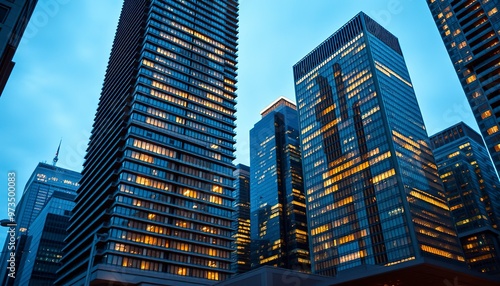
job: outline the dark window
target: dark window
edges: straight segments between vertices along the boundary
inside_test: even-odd
[[[4,23],[6,19],[10,9],[8,7],[1,5],[0,6],[0,23]]]

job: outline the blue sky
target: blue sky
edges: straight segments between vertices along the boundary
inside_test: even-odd
[[[107,64],[122,2],[118,0],[40,0],[14,58],[16,65],[0,100],[0,155],[0,174],[7,184],[7,171],[17,172],[18,193],[19,197],[29,176],[39,162],[51,162],[61,138],[62,142],[58,166],[77,171],[81,170]],[[292,66],[360,11],[364,11],[399,38],[412,81],[429,134],[433,134],[462,120],[477,130],[477,126],[465,98],[464,94],[425,1],[409,0],[240,0],[240,38],[239,43],[237,157],[235,163],[249,163],[249,131],[260,118],[260,111],[281,95],[295,101]],[[6,217],[7,195],[6,191],[0,194],[0,218]],[[0,231],[0,241],[4,240],[5,234]]]

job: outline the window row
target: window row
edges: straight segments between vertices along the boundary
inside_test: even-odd
[[[232,221],[215,218],[173,207],[164,207],[166,215],[170,214],[172,217],[160,215],[159,214],[145,211],[137,211],[133,209],[120,206],[116,206],[113,211],[117,214],[126,215],[133,215],[133,217],[157,222],[158,224],[150,224],[131,219],[127,219],[116,216],[112,217],[111,222],[113,225],[136,229],[149,232],[177,237],[217,245],[229,247],[230,243],[227,239],[220,238],[187,232],[174,228],[164,227],[160,225],[170,224],[187,229],[187,225],[191,226],[191,222],[173,217],[175,216],[183,217],[194,222],[204,222],[213,226],[201,225],[194,227],[203,232],[211,234],[221,234],[215,229],[220,226],[229,228]],[[123,202],[131,204],[133,199],[136,203],[138,199],[135,199],[119,196],[116,201]]]
[[[226,186],[232,186],[233,180],[229,178],[222,177],[213,172],[209,172],[202,170],[197,169],[165,160],[139,152],[130,150],[125,150],[125,156],[131,158],[162,167],[170,170],[175,171],[204,179],[213,182],[219,183]],[[128,164],[127,168],[138,171],[145,174],[148,174],[165,178],[165,173],[152,168],[146,169],[133,166],[128,167]],[[229,197],[232,193],[220,187],[216,187],[219,189],[218,193],[223,193]],[[211,190],[214,191],[216,186],[214,185]]]
[[[122,184],[118,187],[120,191],[126,193],[131,194],[145,198],[149,198],[161,201],[166,203],[172,206],[181,207],[194,210],[198,213],[206,213],[212,215],[218,216],[223,218],[228,219],[232,218],[233,213],[231,210],[225,209],[215,205],[208,205],[203,202],[195,202],[195,201],[158,193],[152,190],[147,190],[137,187]],[[218,224],[222,224],[223,220],[214,222]]]
[[[137,242],[162,247],[168,248],[169,246],[169,242],[168,240],[164,238],[160,238],[156,236],[144,235],[145,234],[136,233],[131,231],[127,231],[118,229],[112,229],[110,232],[110,237],[115,238]]]
[[[136,259],[114,255],[108,255],[106,259],[106,264],[116,265],[124,267],[137,268],[137,269],[153,271],[161,271],[161,267],[160,263],[147,260]]]
[[[157,258],[164,258],[164,252],[143,247],[135,246],[122,243],[110,242],[108,248],[112,250],[127,253],[140,255]]]

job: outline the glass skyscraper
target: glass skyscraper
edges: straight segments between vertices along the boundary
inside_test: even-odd
[[[430,137],[431,144],[438,167],[439,174],[443,182],[450,207],[465,255],[466,261],[472,269],[482,272],[500,275],[500,232],[498,231],[500,219],[500,183],[481,136],[467,125],[461,122],[442,131]]]
[[[464,259],[450,212],[437,171],[433,156],[428,144],[428,137],[400,46],[397,38],[365,14],[361,12],[302,59],[293,67],[297,103],[299,115],[305,190],[307,201],[308,224],[313,271],[318,274],[333,275],[358,266],[367,267],[371,265],[389,266],[409,261],[436,260],[464,265]]]
[[[57,284],[68,285],[122,283],[169,283],[173,285],[204,285],[225,279],[232,274],[231,266],[233,211],[233,172],[235,123],[238,17],[238,0],[197,0],[125,0],[112,49],[83,169],[81,183],[72,217]]]
[[[79,181],[81,178],[81,174],[70,170],[43,163],[39,163],[28,180],[24,189],[22,196],[17,205],[15,210],[16,230],[16,260],[18,272],[21,268],[19,263],[23,258],[24,254],[29,252],[30,247],[28,239],[33,233],[30,229],[31,224],[39,215],[52,196],[54,192],[61,192],[70,195],[76,195],[76,191],[79,186]],[[1,271],[2,285],[11,285],[15,280],[7,276],[6,267],[6,263],[10,253],[8,247],[9,237],[7,237],[2,253],[1,263]]]
[[[427,0],[431,12],[458,76],[491,156],[496,167],[497,173],[500,173],[500,60],[500,6],[499,1],[461,0]]]
[[[250,131],[250,177],[251,201],[250,205],[251,215],[251,253],[252,267],[257,267],[263,265],[269,265],[306,272],[310,272],[310,264],[307,231],[307,223],[303,182],[297,111],[295,104],[285,98],[281,97],[262,112],[262,118]]]
[[[234,172],[235,179],[234,183],[235,191],[233,192],[234,202],[234,227],[235,231],[234,235],[233,260],[233,269],[236,274],[243,273],[249,271],[251,266],[250,257],[250,176],[250,167],[239,163]]]
[[[25,233],[47,203],[55,191],[59,191],[68,194],[75,195],[79,185],[79,181],[81,178],[81,174],[77,172],[44,163],[39,163],[26,184],[23,194],[16,208],[16,220],[19,233]]]
[[[15,285],[32,286],[52,286],[56,278],[56,273],[60,265],[60,260],[62,257],[62,249],[64,245],[64,240],[67,234],[66,230],[69,224],[70,213],[74,206],[74,200],[76,193],[72,194],[56,191],[52,195],[48,202],[38,216],[30,226],[28,240],[29,250],[23,255]]]

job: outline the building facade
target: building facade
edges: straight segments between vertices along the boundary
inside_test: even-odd
[[[500,50],[500,12],[500,3],[496,1],[462,0],[464,1],[450,0],[439,1],[433,0],[427,0],[431,12],[458,76],[495,166],[498,174],[500,171]]]
[[[297,112],[295,104],[285,98],[281,97],[262,112],[262,118],[250,131],[250,177],[251,201],[250,205],[251,215],[251,253],[252,267],[267,265],[310,272],[310,264],[307,231],[305,200],[303,185],[302,169]]]
[[[234,225],[235,233],[233,236],[234,240],[233,255],[233,271],[237,274],[243,273],[249,271],[251,268],[250,255],[250,206],[250,169],[248,165],[238,164],[234,173],[235,180],[234,184],[235,190],[233,194],[234,200]]]
[[[433,156],[428,144],[428,137],[413,88],[397,38],[365,14],[361,12],[302,59],[293,67],[301,136],[302,156],[313,271],[317,274],[334,276],[343,271],[357,267],[380,266],[389,266],[412,260],[431,259],[463,265],[464,259],[450,212],[437,171]]]
[[[44,163],[39,163],[30,177],[25,187],[21,198],[16,208],[16,220],[19,234],[27,232],[32,222],[36,219],[51,197],[54,192],[57,191],[72,195],[76,195],[76,191],[79,186],[79,182],[81,178],[81,174],[77,172],[52,165]]]
[[[69,224],[70,213],[74,206],[74,201],[76,194],[72,194],[56,191],[52,195],[48,202],[29,228],[29,235],[27,239],[27,245],[29,245],[29,249],[23,257],[19,269],[20,273],[16,279],[14,285],[32,286],[53,286],[56,278],[56,273],[60,266],[60,260],[62,257],[62,249],[64,245],[64,240],[67,234],[66,230]]]
[[[0,97],[15,64],[12,60],[27,25],[38,1],[39,0],[0,0]]]
[[[238,17],[238,2],[233,0],[202,1],[146,0],[125,0],[123,6],[107,70],[83,169],[81,185],[72,217],[57,284],[68,285],[122,283],[148,283],[152,285],[168,283],[175,285],[206,285],[229,277],[232,273],[231,266],[233,211],[233,187],[235,119],[236,61]]]
[[[485,273],[500,275],[500,232],[498,231],[500,218],[500,184],[495,170],[492,164],[487,150],[480,135],[468,126],[462,122],[441,131],[430,137],[431,144],[448,200],[465,255],[466,260],[470,268]]]
[[[28,239],[31,234],[30,227],[33,222],[39,215],[52,196],[54,192],[61,192],[70,195],[76,195],[76,191],[79,187],[80,173],[69,170],[44,163],[39,163],[35,169],[27,182],[22,195],[15,209],[16,231],[16,256],[17,270],[20,271],[23,267],[19,267],[19,263],[23,258],[23,253],[27,253],[30,248]],[[6,262],[11,251],[8,249],[9,237],[7,237],[3,249],[1,263],[2,267],[1,269],[3,285],[12,285],[15,279],[10,278],[7,274],[6,270]]]

